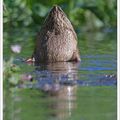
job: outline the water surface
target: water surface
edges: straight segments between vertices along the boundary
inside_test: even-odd
[[[46,64],[42,64],[39,66],[29,65],[21,61],[21,58],[25,58],[32,54],[33,47],[33,43],[30,43],[30,40],[26,41],[26,46],[22,42],[23,50],[21,54],[15,56],[15,63],[19,65],[22,69],[21,73],[28,73],[33,75],[35,81],[30,83],[26,85],[19,86],[16,88],[12,89],[12,92],[7,91],[6,94],[5,106],[7,106],[4,112],[4,119],[7,120],[116,120],[117,115],[116,110],[117,110],[116,103],[117,105],[116,92],[116,87],[117,81],[116,74],[117,68],[116,70],[117,63],[116,46],[116,35],[114,31],[109,33],[105,32],[98,32],[94,33],[80,33],[78,34],[81,59],[82,60],[80,63],[68,62],[56,63]],[[8,59],[11,53],[8,46],[13,43],[6,43],[9,45],[4,47],[4,59]]]

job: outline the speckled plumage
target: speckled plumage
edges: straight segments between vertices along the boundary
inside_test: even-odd
[[[65,14],[59,6],[54,6],[51,10],[46,19],[40,31],[37,36],[36,44],[33,56],[34,56],[35,60],[37,63],[44,62],[57,62],[68,61],[72,61],[77,60],[75,61],[80,61],[79,54],[77,46],[77,37],[75,32],[70,22]]]

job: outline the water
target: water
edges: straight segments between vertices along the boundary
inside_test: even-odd
[[[114,32],[107,33],[99,32],[94,33],[86,33],[82,34],[82,33],[78,34],[79,40],[79,45],[81,57],[81,63],[67,62],[46,64],[42,64],[39,66],[29,65],[25,63],[21,62],[21,58],[25,58],[26,56],[31,54],[32,49],[32,45],[27,43],[27,46],[23,44],[23,49],[26,49],[19,55],[15,56],[16,60],[14,62],[20,65],[22,69],[22,73],[28,73],[34,76],[35,81],[28,84],[19,86],[11,90],[13,92],[6,91],[5,109],[4,114],[4,119],[7,120],[67,120],[116,120],[117,114],[116,112],[117,110],[116,86],[117,82],[116,73],[117,69],[116,68],[117,64],[116,45],[116,36]],[[5,49],[5,59],[10,56],[7,53],[8,49]]]

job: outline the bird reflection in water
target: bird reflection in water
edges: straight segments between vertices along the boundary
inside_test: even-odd
[[[51,117],[59,119],[64,119],[70,117],[72,113],[73,109],[77,108],[76,107],[76,93],[77,87],[76,80],[78,80],[78,69],[79,63],[71,62],[59,62],[55,63],[50,63],[46,65],[44,64],[43,66],[43,64],[38,67],[37,65],[36,70],[36,79],[38,80],[37,87],[39,87],[45,94],[45,99],[51,100],[52,101],[48,103],[48,109],[51,109],[50,116]]]

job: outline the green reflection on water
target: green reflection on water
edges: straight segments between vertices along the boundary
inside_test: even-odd
[[[66,88],[60,93],[55,96],[53,96],[46,94],[42,93],[40,90],[36,89],[20,89],[16,91],[10,93],[6,100],[6,107],[4,117],[5,120],[115,120],[116,118],[116,87],[107,87],[104,86],[100,87],[75,87],[71,89],[71,95],[68,95],[68,92],[66,92]]]
[[[80,53],[83,55],[92,55],[105,54],[109,54],[115,56],[116,56],[117,45],[116,32],[109,32],[111,33],[103,32],[90,32],[86,33],[80,33],[78,34],[79,42],[78,40],[80,51]]]

